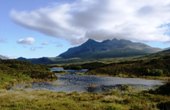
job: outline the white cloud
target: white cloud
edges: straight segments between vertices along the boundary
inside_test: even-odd
[[[120,38],[132,40],[137,41],[156,41],[165,42],[170,41],[170,38],[168,34],[170,30],[169,26],[162,26],[169,23],[170,23],[170,0],[162,0],[164,1],[158,0],[77,0],[72,3],[66,3],[58,4],[39,9],[29,12],[25,11],[21,11],[11,10],[11,17],[16,23],[21,25],[30,29],[36,30],[42,33],[55,37],[64,39],[69,41],[73,44],[77,44],[81,43],[87,39],[90,38],[98,40],[102,40],[116,38]]]
[[[28,37],[26,38],[22,38],[17,41],[18,44],[28,45],[32,45],[35,41],[36,40],[32,37]]]

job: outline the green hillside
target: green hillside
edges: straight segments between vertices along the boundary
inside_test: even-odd
[[[24,81],[24,82],[34,80],[48,80],[52,78],[53,76],[53,75],[46,66],[41,65],[37,65],[22,61],[12,60],[0,60],[0,88],[5,88],[11,86],[16,83]]]
[[[145,56],[125,61],[122,61],[105,65],[105,66],[95,68],[88,72],[90,74],[105,74],[115,76],[127,75],[128,76],[170,76],[170,52],[168,49],[167,51],[163,51],[158,53]]]

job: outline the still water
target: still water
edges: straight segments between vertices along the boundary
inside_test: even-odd
[[[89,75],[68,74],[60,75],[62,74],[57,74],[55,75],[59,78],[57,80],[51,83],[44,82],[38,83],[32,83],[31,88],[31,89],[42,90],[49,90],[59,92],[74,92],[72,91],[81,92],[102,92],[121,87],[121,85],[129,85],[135,88],[141,89],[144,90],[154,88],[164,84],[162,81],[158,80],[151,80],[136,78],[127,78],[113,77],[109,77]],[[28,87],[27,89],[29,89]]]

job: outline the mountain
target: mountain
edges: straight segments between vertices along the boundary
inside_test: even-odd
[[[141,57],[137,57],[130,59],[119,60],[118,62],[114,60],[114,62],[110,63],[106,63],[102,65],[99,65],[95,66],[95,65],[91,63],[85,65],[88,65],[86,69],[89,69],[88,74],[94,75],[101,74],[99,75],[105,74],[103,75],[120,76],[125,76],[132,77],[137,76],[135,77],[143,76],[145,77],[148,76],[156,77],[154,76],[170,77],[170,49],[168,49],[155,53],[151,54],[142,56]],[[84,63],[83,65],[81,65],[83,68]]]
[[[19,57],[18,59],[17,57],[17,60],[22,61],[26,61],[30,62],[34,64],[53,64],[54,63],[51,59],[47,57],[35,58],[27,59],[23,57]]]
[[[8,59],[8,57],[0,55],[0,59]]]
[[[155,59],[159,58],[162,59],[160,58],[167,59],[165,58],[170,58],[170,49],[166,49],[164,50],[153,54],[147,55],[144,57],[148,59],[155,58]],[[168,60],[168,62],[169,62],[169,61]]]
[[[161,53],[170,53],[170,48],[166,49],[160,52]]]
[[[119,39],[121,40],[116,39],[110,40],[105,40],[101,42],[98,42],[94,40],[90,39],[89,40],[82,44],[82,45],[68,49],[67,51],[59,55],[59,57],[64,58],[99,58],[105,58],[122,57],[126,57],[130,56],[143,55],[151,53],[154,53],[157,52],[162,50],[158,48],[154,48],[142,43],[129,41],[130,40]]]

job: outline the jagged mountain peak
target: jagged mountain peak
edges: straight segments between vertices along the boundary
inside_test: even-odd
[[[71,48],[67,51],[59,55],[59,57],[66,58],[100,58],[117,57],[122,57],[129,56],[142,55],[150,53],[154,53],[155,52],[160,51],[160,49],[151,47],[145,44],[136,42],[133,42],[129,40],[119,39],[113,38],[115,39],[109,40],[105,40],[101,42],[96,41],[92,39],[87,40],[86,42],[81,45],[80,46]]]

